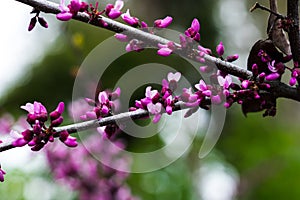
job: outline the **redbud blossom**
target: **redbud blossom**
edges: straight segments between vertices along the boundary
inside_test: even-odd
[[[281,76],[280,75],[279,73],[272,73],[268,75],[264,78],[268,81],[272,81],[277,79]]]
[[[63,0],[61,0],[61,2],[59,6],[59,9],[62,11],[56,15],[56,18],[62,21],[67,21],[69,20],[75,15],[79,12],[83,12],[83,11],[87,10],[88,6],[87,4],[88,3],[82,2],[79,0],[71,0],[69,5],[67,6],[65,6],[65,1]]]
[[[219,85],[223,87],[224,89],[228,89],[232,82],[232,79],[230,75],[226,75],[224,79],[224,77],[219,75],[217,78],[218,80]]]
[[[149,112],[150,113],[154,115],[153,122],[153,123],[157,123],[160,120],[161,116],[162,104],[158,102],[159,103],[153,104],[154,103],[149,103],[147,106],[147,108]]]
[[[211,100],[212,104],[216,104],[217,105],[221,103],[222,101],[220,95],[216,94],[218,95],[211,95]]]
[[[134,17],[133,18],[130,14],[130,12],[128,8],[125,14],[124,12],[121,16],[124,22],[125,22],[130,25],[134,27],[138,26],[139,20],[138,18]]]
[[[124,34],[120,33],[116,33],[115,36],[116,39],[122,42],[128,42],[128,36]]]
[[[209,89],[205,82],[201,79],[199,82],[200,83],[195,85],[196,90],[197,88],[200,92],[201,90],[204,95],[209,97],[209,95],[210,97],[212,93],[210,89],[209,91]]]
[[[172,55],[170,54],[174,51],[170,49],[166,47],[167,48],[162,48],[157,51],[157,54],[161,56],[168,57],[166,56]]]
[[[200,28],[200,24],[198,20],[195,18],[192,22],[191,27],[186,30],[185,33],[186,36],[191,38],[197,41],[200,41],[200,36],[199,32]]]
[[[115,4],[114,5],[110,4],[107,5],[105,9],[105,12],[108,17],[112,19],[116,19],[117,18],[122,14],[121,9],[123,8],[124,4],[123,0],[116,0]]]
[[[217,45],[216,50],[217,54],[221,57],[223,56],[225,48],[224,50],[224,46],[222,42],[221,42]]]
[[[239,57],[239,55],[238,54],[234,54],[234,55],[227,56],[226,59],[227,62],[231,62],[236,61]]]
[[[295,77],[291,77],[289,83],[292,87],[293,86],[297,83],[297,79]]]
[[[154,27],[163,28],[167,28],[172,22],[173,18],[169,16],[168,16],[163,19],[159,19],[154,21]]]
[[[174,43],[172,42],[170,42],[164,45],[162,44],[158,44],[159,50],[157,52],[158,55],[166,57],[167,56],[168,56],[174,51],[175,47]]]

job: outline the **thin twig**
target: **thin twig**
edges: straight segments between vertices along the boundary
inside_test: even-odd
[[[250,12],[252,12],[257,9],[265,10],[266,11],[272,14],[273,14],[279,18],[284,19],[284,16],[278,13],[277,12],[270,9],[262,5],[257,2],[250,8]]]

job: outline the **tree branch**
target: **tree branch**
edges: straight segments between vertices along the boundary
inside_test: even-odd
[[[107,117],[100,119],[91,120],[77,123],[59,127],[53,129],[57,132],[65,131],[65,130],[69,132],[70,134],[94,128],[101,126],[105,126],[111,124],[117,124],[128,121],[130,119],[141,119],[150,116],[150,114],[147,110],[139,109],[138,110],[122,113]],[[11,149],[16,147],[12,145],[12,141],[9,141],[4,143],[0,144],[0,152],[2,152]],[[183,110],[189,108],[182,102],[177,102],[173,110],[174,111]],[[210,100],[203,102],[208,105],[209,103],[210,105]]]
[[[292,26],[290,26],[288,33],[289,38],[294,62],[298,63],[299,65],[300,57],[300,47],[299,28],[299,5],[299,1],[297,0],[288,0],[287,3],[287,14],[288,18],[292,19]]]

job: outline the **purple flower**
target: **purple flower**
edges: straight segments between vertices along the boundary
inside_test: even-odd
[[[208,73],[212,72],[214,68],[211,66],[201,66],[200,65],[199,70],[204,73]]]
[[[136,39],[132,39],[126,46],[126,48],[125,48],[127,52],[134,51],[139,52],[143,50],[143,42]]]
[[[47,111],[45,107],[39,102],[34,101],[33,105],[32,103],[26,103],[26,105],[25,106],[21,106],[21,110],[22,109],[26,110],[29,114],[37,114],[35,115],[43,114],[47,114]]]
[[[291,77],[289,83],[292,87],[293,86],[297,83],[297,79],[295,77]]]
[[[294,68],[292,72],[291,77],[289,83],[292,87],[293,86],[297,83],[297,79],[300,75],[300,69],[298,68]]]
[[[245,80],[243,81],[242,81],[241,85],[243,89],[247,89],[249,87],[250,83],[250,81],[249,80]]]
[[[159,94],[157,90],[151,90],[152,88],[153,87],[149,86],[146,88],[145,97],[149,99],[153,102],[156,102],[158,99],[160,95]]]
[[[204,53],[205,54],[211,55],[212,53],[211,49],[206,48],[200,45],[198,45],[198,49],[199,51]]]
[[[159,19],[154,21],[154,27],[163,28],[165,28],[169,26],[172,22],[173,18],[169,16],[168,16],[163,19]]]
[[[59,9],[62,11],[56,15],[56,18],[62,21],[67,21],[69,20],[80,11],[84,11],[87,10],[88,6],[87,3],[83,2],[82,2],[79,0],[71,0],[69,5],[67,6],[65,6],[65,0],[61,0],[61,2],[59,6]]]
[[[125,14],[124,12],[121,16],[124,22],[125,22],[130,25],[134,27],[138,26],[139,20],[138,18],[134,17],[133,18],[130,14],[130,12],[128,8]]]
[[[218,78],[218,82],[220,86],[221,86],[225,89],[229,89],[230,86],[232,82],[232,79],[230,75],[226,75],[225,78],[222,76],[220,75],[216,78]]]
[[[124,4],[123,0],[116,0],[115,4],[114,5],[110,4],[107,5],[105,9],[105,12],[108,17],[112,19],[116,19],[117,18],[122,14],[121,9],[123,8]]]
[[[181,73],[179,72],[174,73],[170,72],[169,74],[168,72],[167,78],[169,82],[173,81],[178,82],[179,82],[179,81],[181,77]]]
[[[200,91],[206,96],[210,97],[212,93],[210,89],[209,88],[202,79],[199,81],[199,84],[196,84],[195,87],[197,89]]]
[[[56,15],[57,19],[64,21],[66,21],[70,20],[73,16],[73,15],[70,11],[70,9],[66,6],[65,5],[65,1],[63,0],[61,0],[61,2],[59,6],[59,7],[61,11],[61,12]]]
[[[170,49],[166,47],[167,48],[160,48],[157,52],[158,55],[166,57],[170,55],[172,55],[170,54],[174,51]]]
[[[145,28],[143,29],[148,28],[148,24],[146,22],[142,21],[141,22],[141,28]]]
[[[224,46],[222,42],[221,42],[217,45],[216,50],[217,54],[221,57],[223,56],[225,48],[224,50]]]
[[[212,103],[217,105],[221,103],[222,102],[221,98],[219,94],[215,95],[211,95],[211,101]]]
[[[4,182],[4,175],[7,173],[1,168],[1,164],[0,167],[0,182]]]
[[[14,117],[13,119],[12,115],[8,114],[3,114],[5,115],[1,116],[0,121],[0,136],[1,134],[5,134],[9,133],[14,123]]]
[[[44,122],[47,120],[47,111],[45,107],[39,102],[34,101],[34,103],[26,103],[26,105],[25,106],[21,106],[21,109],[23,109],[27,111],[28,113],[27,117],[27,121],[32,124],[33,122],[34,124],[35,120],[40,120]]]
[[[129,174],[112,169],[116,167],[120,167],[128,172],[130,168],[131,158],[127,156],[122,155],[122,149],[124,149],[124,141],[104,138],[99,138],[98,134],[93,134],[85,139],[84,143],[89,144],[87,148],[79,143],[77,148],[70,151],[59,144],[50,148],[46,148],[47,159],[53,176],[60,184],[71,187],[72,190],[78,191],[78,198],[85,200],[111,200],[115,199],[122,200],[137,200],[131,193],[125,182]],[[98,156],[101,156],[101,161],[105,161],[105,165],[98,161]]]
[[[281,75],[280,74],[276,72],[277,73],[272,73],[266,76],[265,79],[268,81],[272,81],[278,79]]]
[[[164,56],[164,57],[168,56],[174,51],[175,47],[174,43],[172,42],[170,42],[164,45],[162,44],[158,44],[159,50],[157,51],[158,55]]]
[[[200,29],[200,25],[199,21],[195,18],[192,22],[191,27],[186,30],[185,33],[186,36],[191,38],[197,41],[200,41],[200,35],[199,33]]]
[[[65,144],[69,147],[76,147],[78,144],[76,138],[71,136],[68,136],[66,140],[64,141],[64,145]]]
[[[149,112],[150,113],[154,115],[153,122],[153,123],[157,123],[160,120],[161,116],[162,104],[160,103],[152,104],[154,103],[149,103],[147,106],[147,108]]]
[[[266,63],[271,61],[271,57],[263,50],[261,49],[258,54],[258,55],[261,59],[261,61]]]
[[[128,42],[129,40],[128,41],[128,36],[124,34],[120,33],[116,33],[115,36],[116,39],[122,42]]]
[[[179,72],[174,73],[170,72],[169,74],[168,72],[167,79],[168,81],[166,85],[165,83],[165,87],[170,89],[172,92],[176,90],[178,84],[177,84],[179,81],[181,77],[181,73]]]
[[[52,121],[55,120],[56,120],[61,117],[61,116],[64,111],[64,103],[62,102],[60,102],[57,107],[55,111],[54,109],[54,111],[50,113],[50,117]]]
[[[235,55],[230,55],[226,57],[226,61],[228,62],[232,62],[237,60],[239,57],[239,55],[237,54],[233,54]]]

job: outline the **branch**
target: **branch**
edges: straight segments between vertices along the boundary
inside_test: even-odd
[[[287,14],[288,18],[292,19],[292,25],[289,29],[288,34],[290,42],[291,48],[292,53],[294,62],[299,64],[300,58],[300,47],[299,28],[299,16],[298,12],[299,7],[298,0],[288,0],[287,3]]]
[[[131,34],[138,39],[148,42],[156,47],[158,43],[166,44],[171,41],[159,36],[148,33],[143,31],[110,19],[103,16],[100,18],[108,25],[105,27],[100,27],[118,33],[123,32],[127,32]],[[244,69],[234,64],[227,62],[215,57],[205,54],[204,58],[207,63],[212,63],[216,65],[219,69],[228,73],[235,76],[246,79],[250,79],[252,76],[252,72]],[[59,5],[55,3],[44,0],[15,0],[17,1],[26,4],[43,12],[55,14],[60,13]],[[290,98],[294,100],[299,101],[299,97],[300,93],[297,89],[282,83],[278,89],[273,89],[278,92],[277,95],[279,97],[283,97]],[[90,17],[85,13],[78,13],[74,18],[74,19],[85,23],[89,23]],[[288,7],[292,7],[295,12],[294,4],[297,4],[297,0],[288,0],[293,3]],[[99,24],[93,23],[95,22],[90,22],[90,24],[98,27],[99,29]],[[299,45],[297,45],[297,51],[294,49],[296,51],[295,55],[299,54]],[[296,45],[291,42],[293,48]],[[300,32],[296,31],[298,35],[298,37]],[[295,33],[289,33],[295,36]],[[294,27],[293,30],[299,29]],[[297,40],[299,42],[299,36]],[[178,43],[174,45],[179,45]]]
[[[70,134],[94,128],[101,126],[105,126],[111,124],[116,124],[128,121],[130,119],[140,119],[151,116],[150,115],[150,114],[147,110],[139,109],[137,110],[118,114],[100,119],[91,120],[68,125],[55,128],[53,129],[57,132],[66,131],[68,131]],[[10,141],[0,144],[0,152],[15,148],[15,147],[17,147],[12,145],[12,141]],[[174,111],[183,110],[189,108],[182,102],[177,102],[175,106]],[[206,100],[204,104],[210,104],[210,100]]]

